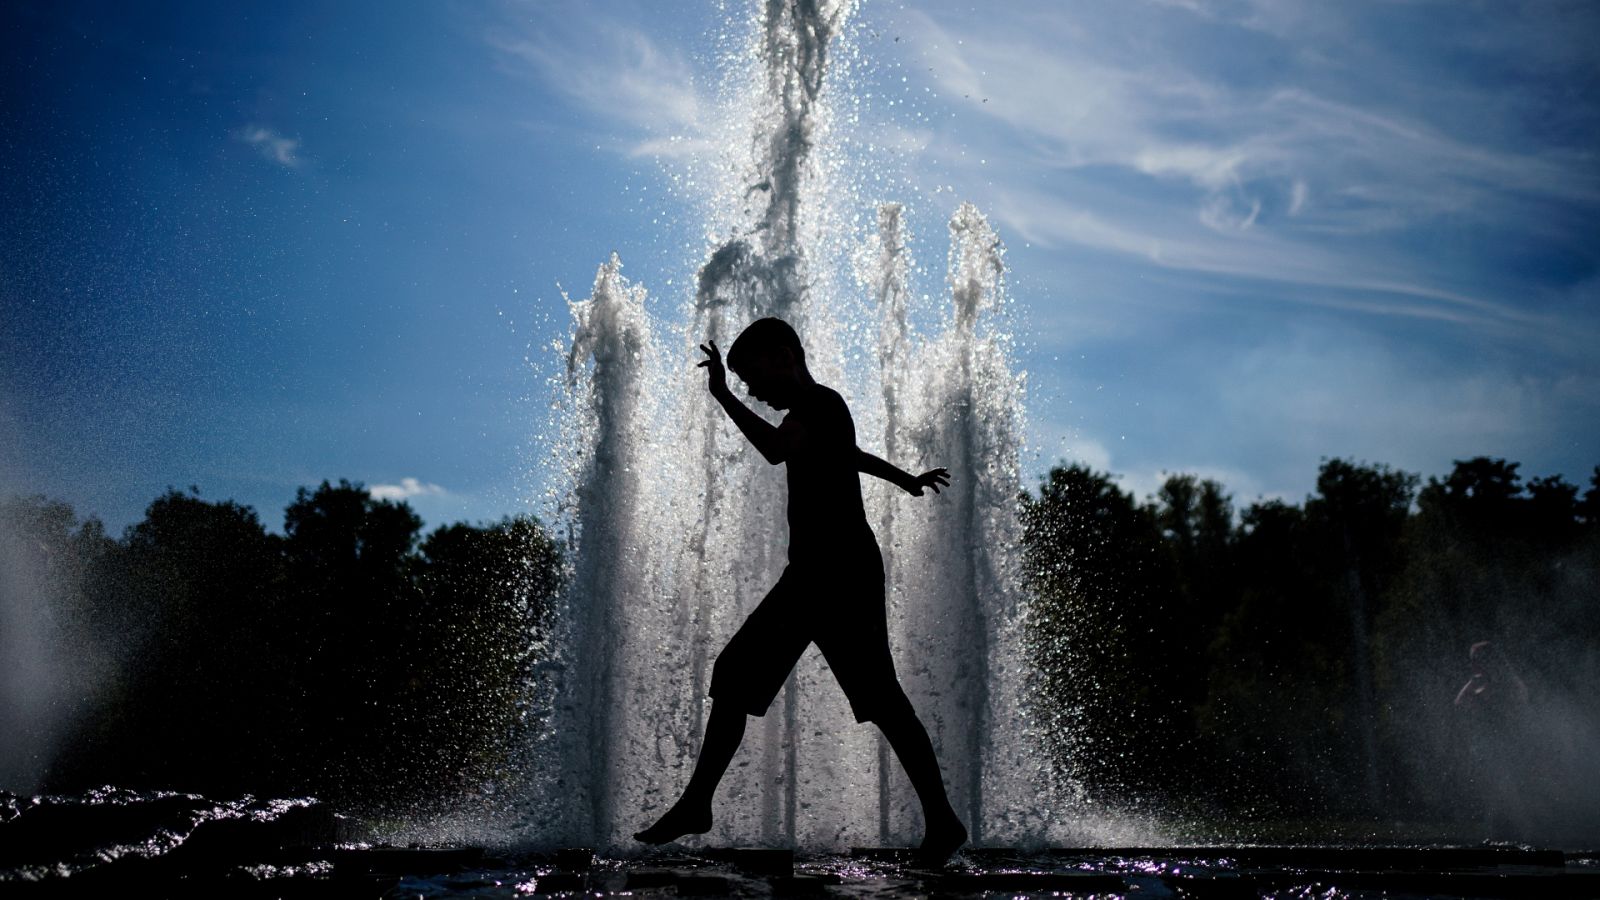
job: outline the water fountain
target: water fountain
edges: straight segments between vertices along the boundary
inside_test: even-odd
[[[575,577],[567,605],[555,709],[536,764],[545,772],[531,830],[536,840],[621,846],[674,799],[692,768],[705,712],[703,699],[713,657],[778,576],[786,543],[781,472],[763,464],[706,395],[695,346],[707,337],[726,346],[746,322],[779,314],[798,328],[817,379],[840,390],[855,413],[860,444],[911,470],[946,465],[955,479],[943,496],[917,499],[871,484],[866,497],[888,570],[891,640],[902,682],[930,728],[956,804],[979,841],[1044,841],[1052,779],[1033,761],[1023,693],[1014,561],[1022,384],[1007,331],[1001,241],[976,207],[963,203],[950,221],[949,294],[936,334],[917,334],[904,208],[882,203],[875,235],[851,235],[841,209],[860,200],[826,149],[834,123],[833,58],[855,8],[850,0],[768,0],[753,17],[751,36],[725,94],[738,135],[730,134],[707,202],[709,233],[722,236],[708,251],[677,322],[652,322],[644,288],[625,279],[615,255],[600,268],[589,298],[571,303],[574,321],[558,413],[567,488],[562,514],[573,540]],[[767,717],[754,723],[720,793],[719,822],[706,841],[829,847],[913,842],[920,834],[920,811],[899,767],[872,727],[853,727],[846,702],[816,653],[807,653]]]
[[[976,207],[963,203],[950,215],[946,290],[937,302],[917,292],[906,206],[867,197],[838,141],[854,0],[758,0],[728,79],[721,146],[703,201],[708,244],[694,266],[693,289],[664,317],[614,255],[600,266],[588,298],[576,302],[557,393],[559,524],[567,529],[574,575],[555,637],[529,654],[542,660],[529,718],[541,727],[526,767],[439,799],[451,812],[360,821],[310,798],[220,800],[162,789],[98,786],[74,795],[21,796],[0,791],[0,884],[36,883],[45,894],[105,890],[166,893],[311,892],[497,896],[579,892],[601,896],[675,887],[680,894],[771,895],[836,891],[880,896],[994,893],[1111,894],[1600,895],[1600,853],[1493,844],[1458,847],[1460,831],[1428,834],[1425,846],[1375,846],[1407,835],[1400,822],[1308,821],[1289,833],[1311,845],[1265,847],[1255,822],[1188,825],[1193,846],[1163,846],[1163,835],[1082,814],[1088,802],[1067,773],[1051,770],[1033,741],[1019,624],[1025,614],[1014,558],[1023,379],[1016,369],[1001,239]],[[869,481],[867,503],[888,566],[890,623],[900,676],[933,735],[954,800],[980,846],[940,873],[904,866],[880,850],[832,854],[841,847],[915,842],[920,814],[905,778],[873,727],[853,727],[845,700],[815,653],[804,658],[769,715],[754,725],[722,791],[717,830],[692,845],[788,845],[812,852],[655,853],[631,859],[629,832],[653,819],[685,783],[700,742],[711,658],[777,576],[784,560],[782,472],[764,465],[708,399],[694,348],[707,337],[726,344],[747,321],[782,314],[802,332],[815,374],[847,395],[863,445],[914,471],[945,464],[956,479],[944,496],[913,499]],[[1455,799],[1506,819],[1551,815],[1568,844],[1593,836],[1593,719],[1581,690],[1548,691],[1525,720],[1527,733],[1552,746],[1543,772],[1514,757],[1536,743],[1479,723],[1463,747],[1457,705],[1432,701],[1426,652],[1406,663],[1412,705],[1399,725],[1416,770],[1475,752],[1474,773],[1512,776]],[[65,734],[60,701],[93,693],[101,673],[72,676],[62,659],[95,657],[95,644],[77,639],[41,598],[80,575],[45,542],[0,539],[0,617],[32,641],[9,641],[17,720],[53,741]],[[1550,594],[1584,598],[1593,564],[1574,554]],[[1539,650],[1582,674],[1594,671],[1581,634]],[[533,783],[510,828],[502,798],[521,772]],[[31,755],[13,750],[0,764],[34,780]],[[1515,601],[1543,612],[1539,591]],[[1436,575],[1453,592],[1454,566]],[[469,742],[438,746],[442,759]]]

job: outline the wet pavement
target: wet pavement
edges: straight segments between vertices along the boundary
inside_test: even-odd
[[[940,870],[918,869],[909,851],[865,848],[839,854],[795,855],[787,851],[725,849],[618,860],[586,857],[585,851],[569,851],[564,858],[527,859],[509,866],[487,857],[451,873],[419,874],[417,858],[394,867],[408,870],[385,894],[390,897],[506,897],[535,895],[660,896],[1021,897],[1233,898],[1276,897],[1600,897],[1600,866],[1595,855],[1509,847],[1475,848],[1218,847],[1214,848],[1107,848],[1024,851],[990,848],[965,851]]]
[[[910,851],[864,848],[836,854],[801,854],[769,849],[716,849],[611,859],[580,848],[551,853],[497,854],[478,848],[405,848],[347,846],[287,848],[254,856],[258,861],[176,854],[139,860],[121,859],[62,878],[51,875],[0,885],[5,897],[76,896],[135,890],[141,895],[179,897],[240,897],[505,898],[538,896],[631,897],[948,897],[1251,898],[1569,897],[1600,898],[1600,855],[1519,848],[1299,847],[1100,848],[1019,851],[989,848],[964,851],[941,869],[918,868]]]
[[[66,798],[27,798],[0,794],[0,895],[6,898],[125,895],[164,897],[360,897],[383,898],[579,896],[592,897],[951,897],[1294,898],[1547,897],[1600,898],[1600,854],[1509,846],[1246,846],[1017,849],[977,848],[962,851],[941,869],[922,868],[908,850],[869,848],[830,853],[794,853],[786,849],[738,848],[667,851],[617,858],[579,848],[545,852],[506,852],[473,847],[391,847],[361,842],[357,824],[313,800],[213,801],[193,795],[107,790]]]

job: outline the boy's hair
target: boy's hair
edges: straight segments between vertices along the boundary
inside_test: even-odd
[[[767,317],[755,321],[744,329],[729,348],[726,359],[727,368],[739,372],[743,363],[754,357],[770,353],[779,348],[787,348],[799,364],[805,366],[805,353],[797,334],[789,324],[775,317]]]

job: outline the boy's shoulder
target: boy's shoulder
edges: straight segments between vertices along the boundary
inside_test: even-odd
[[[848,416],[849,408],[840,393],[827,386],[819,383],[813,383],[804,390],[792,412],[800,412],[804,415],[832,415],[842,413]]]
[[[830,387],[819,383],[813,385],[813,389],[817,398],[823,402],[834,403],[842,406],[846,405],[842,395]]]

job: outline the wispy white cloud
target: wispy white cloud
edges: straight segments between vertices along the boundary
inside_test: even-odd
[[[1305,209],[1309,199],[1309,189],[1304,179],[1296,178],[1292,184],[1291,195],[1288,211],[1289,216],[1297,216]]]
[[[1333,191],[1376,183],[1396,191],[1389,205],[1417,218],[1462,211],[1489,216],[1479,201],[1510,190],[1600,200],[1600,177],[1583,154],[1517,152],[1452,137],[1425,122],[1388,110],[1327,98],[1294,84],[1229,84],[1212,73],[1187,69],[1159,56],[1131,59],[1081,36],[1077,27],[1049,18],[1028,20],[1027,28],[966,30],[958,37],[925,13],[910,13],[909,24],[923,50],[925,66],[946,97],[955,98],[975,112],[1034,138],[1036,163],[1067,168],[1117,166],[1155,177],[1183,179],[1208,192],[1326,179]],[[1393,218],[1378,216],[1369,223],[1374,227],[1389,226]],[[1343,215],[1358,218],[1365,211],[1351,208]]]
[[[1551,332],[1549,318],[1527,312],[1519,297],[1507,302],[1433,254],[1421,253],[1401,239],[1434,225],[1473,222],[1486,229],[1505,227],[1509,207],[1572,202],[1600,205],[1600,173],[1582,153],[1461,136],[1379,102],[1332,99],[1267,70],[1256,80],[1231,79],[1148,41],[1127,41],[1116,28],[1084,26],[1091,13],[958,21],[915,10],[904,17],[923,72],[942,97],[992,126],[943,136],[937,149],[987,195],[1002,226],[1043,247],[1073,245],[1133,256],[1164,268],[1318,288],[1293,292],[1296,302],[1460,324],[1521,338]],[[1333,33],[1342,26],[1303,4],[1168,2],[1161,3],[1246,27],[1272,22],[1267,31]],[[1528,215],[1528,228],[1546,228],[1563,240],[1559,224]],[[1041,180],[1041,171],[1072,176]]]
[[[1147,0],[1157,6],[1175,9],[1181,9],[1201,16],[1211,17],[1210,11],[1201,0]]]
[[[236,139],[257,149],[264,158],[290,169],[296,169],[302,166],[303,160],[300,154],[301,140],[284,136],[270,128],[252,123],[234,132]]]
[[[444,488],[436,484],[422,482],[417,478],[405,477],[397,484],[376,484],[369,487],[369,496],[376,500],[389,500],[394,501],[405,500],[421,496],[442,496],[448,493]]]
[[[491,30],[485,38],[508,72],[535,77],[545,86],[565,96],[595,116],[625,125],[634,133],[625,139],[624,147],[630,155],[684,157],[703,153],[715,147],[708,135],[706,117],[710,104],[701,94],[690,57],[679,49],[661,45],[647,33],[619,21],[588,21],[580,27],[584,40],[571,40],[558,21],[544,21],[541,28],[504,26]]]
[[[1351,256],[1313,241],[1299,240],[1267,229],[1250,229],[1261,210],[1256,203],[1241,213],[1218,203],[1199,212],[1200,228],[1192,218],[1163,217],[1158,209],[1136,202],[1103,211],[1059,197],[996,186],[993,214],[1025,240],[1048,247],[1069,244],[1135,257],[1158,267],[1211,275],[1244,277],[1315,289],[1282,293],[1279,302],[1449,322],[1500,331],[1544,332],[1552,326],[1548,317],[1461,291],[1436,286],[1421,274],[1385,258]]]

